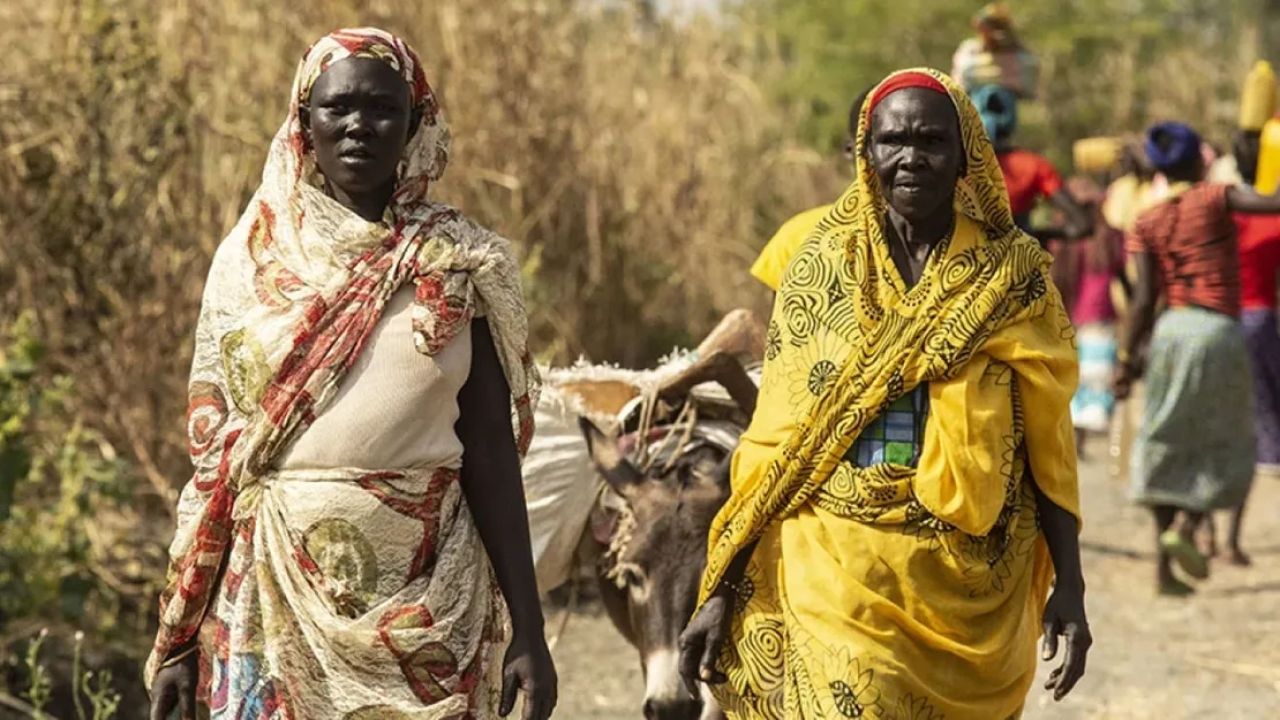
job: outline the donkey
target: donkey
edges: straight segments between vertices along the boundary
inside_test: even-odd
[[[713,518],[729,497],[728,463],[739,429],[723,424],[727,429],[692,433],[688,442],[652,460],[643,470],[630,460],[618,442],[585,418],[579,420],[592,460],[610,489],[601,504],[604,528],[594,528],[597,541],[606,544],[598,577],[601,597],[610,619],[627,641],[639,651],[646,684],[643,711],[646,720],[711,720],[725,717],[705,687],[700,698],[690,695],[677,673],[678,637],[694,611],[700,579],[705,565],[708,532]]]

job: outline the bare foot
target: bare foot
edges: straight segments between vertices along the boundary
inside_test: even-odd
[[[1208,558],[1215,558],[1219,557],[1219,549],[1216,540],[1216,528],[1212,516],[1206,515],[1193,532],[1196,544],[1202,555]]]
[[[1233,565],[1241,567],[1249,567],[1252,563],[1251,558],[1241,549],[1237,547],[1230,548],[1229,562]]]
[[[1215,539],[1212,534],[1206,535],[1202,533],[1198,533],[1200,536],[1197,542],[1203,555],[1208,558],[1219,558],[1219,550]]]

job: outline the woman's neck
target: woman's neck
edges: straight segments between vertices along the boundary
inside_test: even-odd
[[[889,222],[896,233],[912,256],[925,256],[935,246],[951,233],[955,220],[955,214],[951,209],[951,203],[946,203],[944,212],[934,213],[926,219],[912,221],[902,216],[890,207],[887,212]]]
[[[367,193],[348,193],[330,182],[326,182],[325,187],[327,193],[341,204],[367,221],[372,222],[377,222],[381,221],[396,187],[394,182],[389,183],[383,187]]]

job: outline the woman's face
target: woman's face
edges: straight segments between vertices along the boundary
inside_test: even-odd
[[[940,212],[950,212],[957,182],[963,170],[963,149],[957,114],[949,96],[925,88],[906,88],[891,93],[878,104],[872,113],[868,154],[871,166],[879,181],[881,192],[890,208],[909,222],[921,222]]]
[[[308,133],[318,167],[328,181],[345,194],[355,196],[383,190],[396,179],[397,166],[416,127],[408,84],[387,64],[371,58],[347,58],[332,65],[319,76],[312,89],[309,105],[303,109],[302,121]]]

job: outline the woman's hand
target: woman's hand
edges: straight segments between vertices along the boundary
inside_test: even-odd
[[[1132,385],[1137,376],[1132,367],[1127,363],[1121,362],[1116,365],[1111,382],[1113,395],[1116,400],[1126,400],[1130,397],[1132,390]]]
[[[1083,584],[1060,583],[1055,586],[1046,605],[1043,619],[1044,627],[1043,660],[1052,660],[1058,653],[1059,635],[1065,637],[1066,646],[1062,664],[1051,672],[1044,689],[1053,691],[1054,700],[1059,701],[1069,693],[1084,674],[1087,654],[1092,644],[1092,638],[1085,613]]]
[[[525,697],[521,720],[545,720],[550,717],[557,702],[557,676],[550,653],[545,641],[540,635],[531,639],[526,636],[517,635],[509,646],[504,659],[503,682],[499,713],[503,718],[510,714],[515,706],[517,690],[523,690]]]
[[[174,707],[178,707],[180,720],[196,720],[195,699],[198,678],[198,656],[194,651],[175,664],[164,667],[158,672],[153,683],[150,716],[150,720],[167,720]]]
[[[728,637],[731,612],[732,590],[722,585],[720,590],[705,602],[681,634],[679,640],[679,655],[678,664],[679,672],[690,694],[699,698],[700,692],[697,684],[699,680],[709,684],[719,684],[727,681],[727,677],[716,668],[716,661]]]

